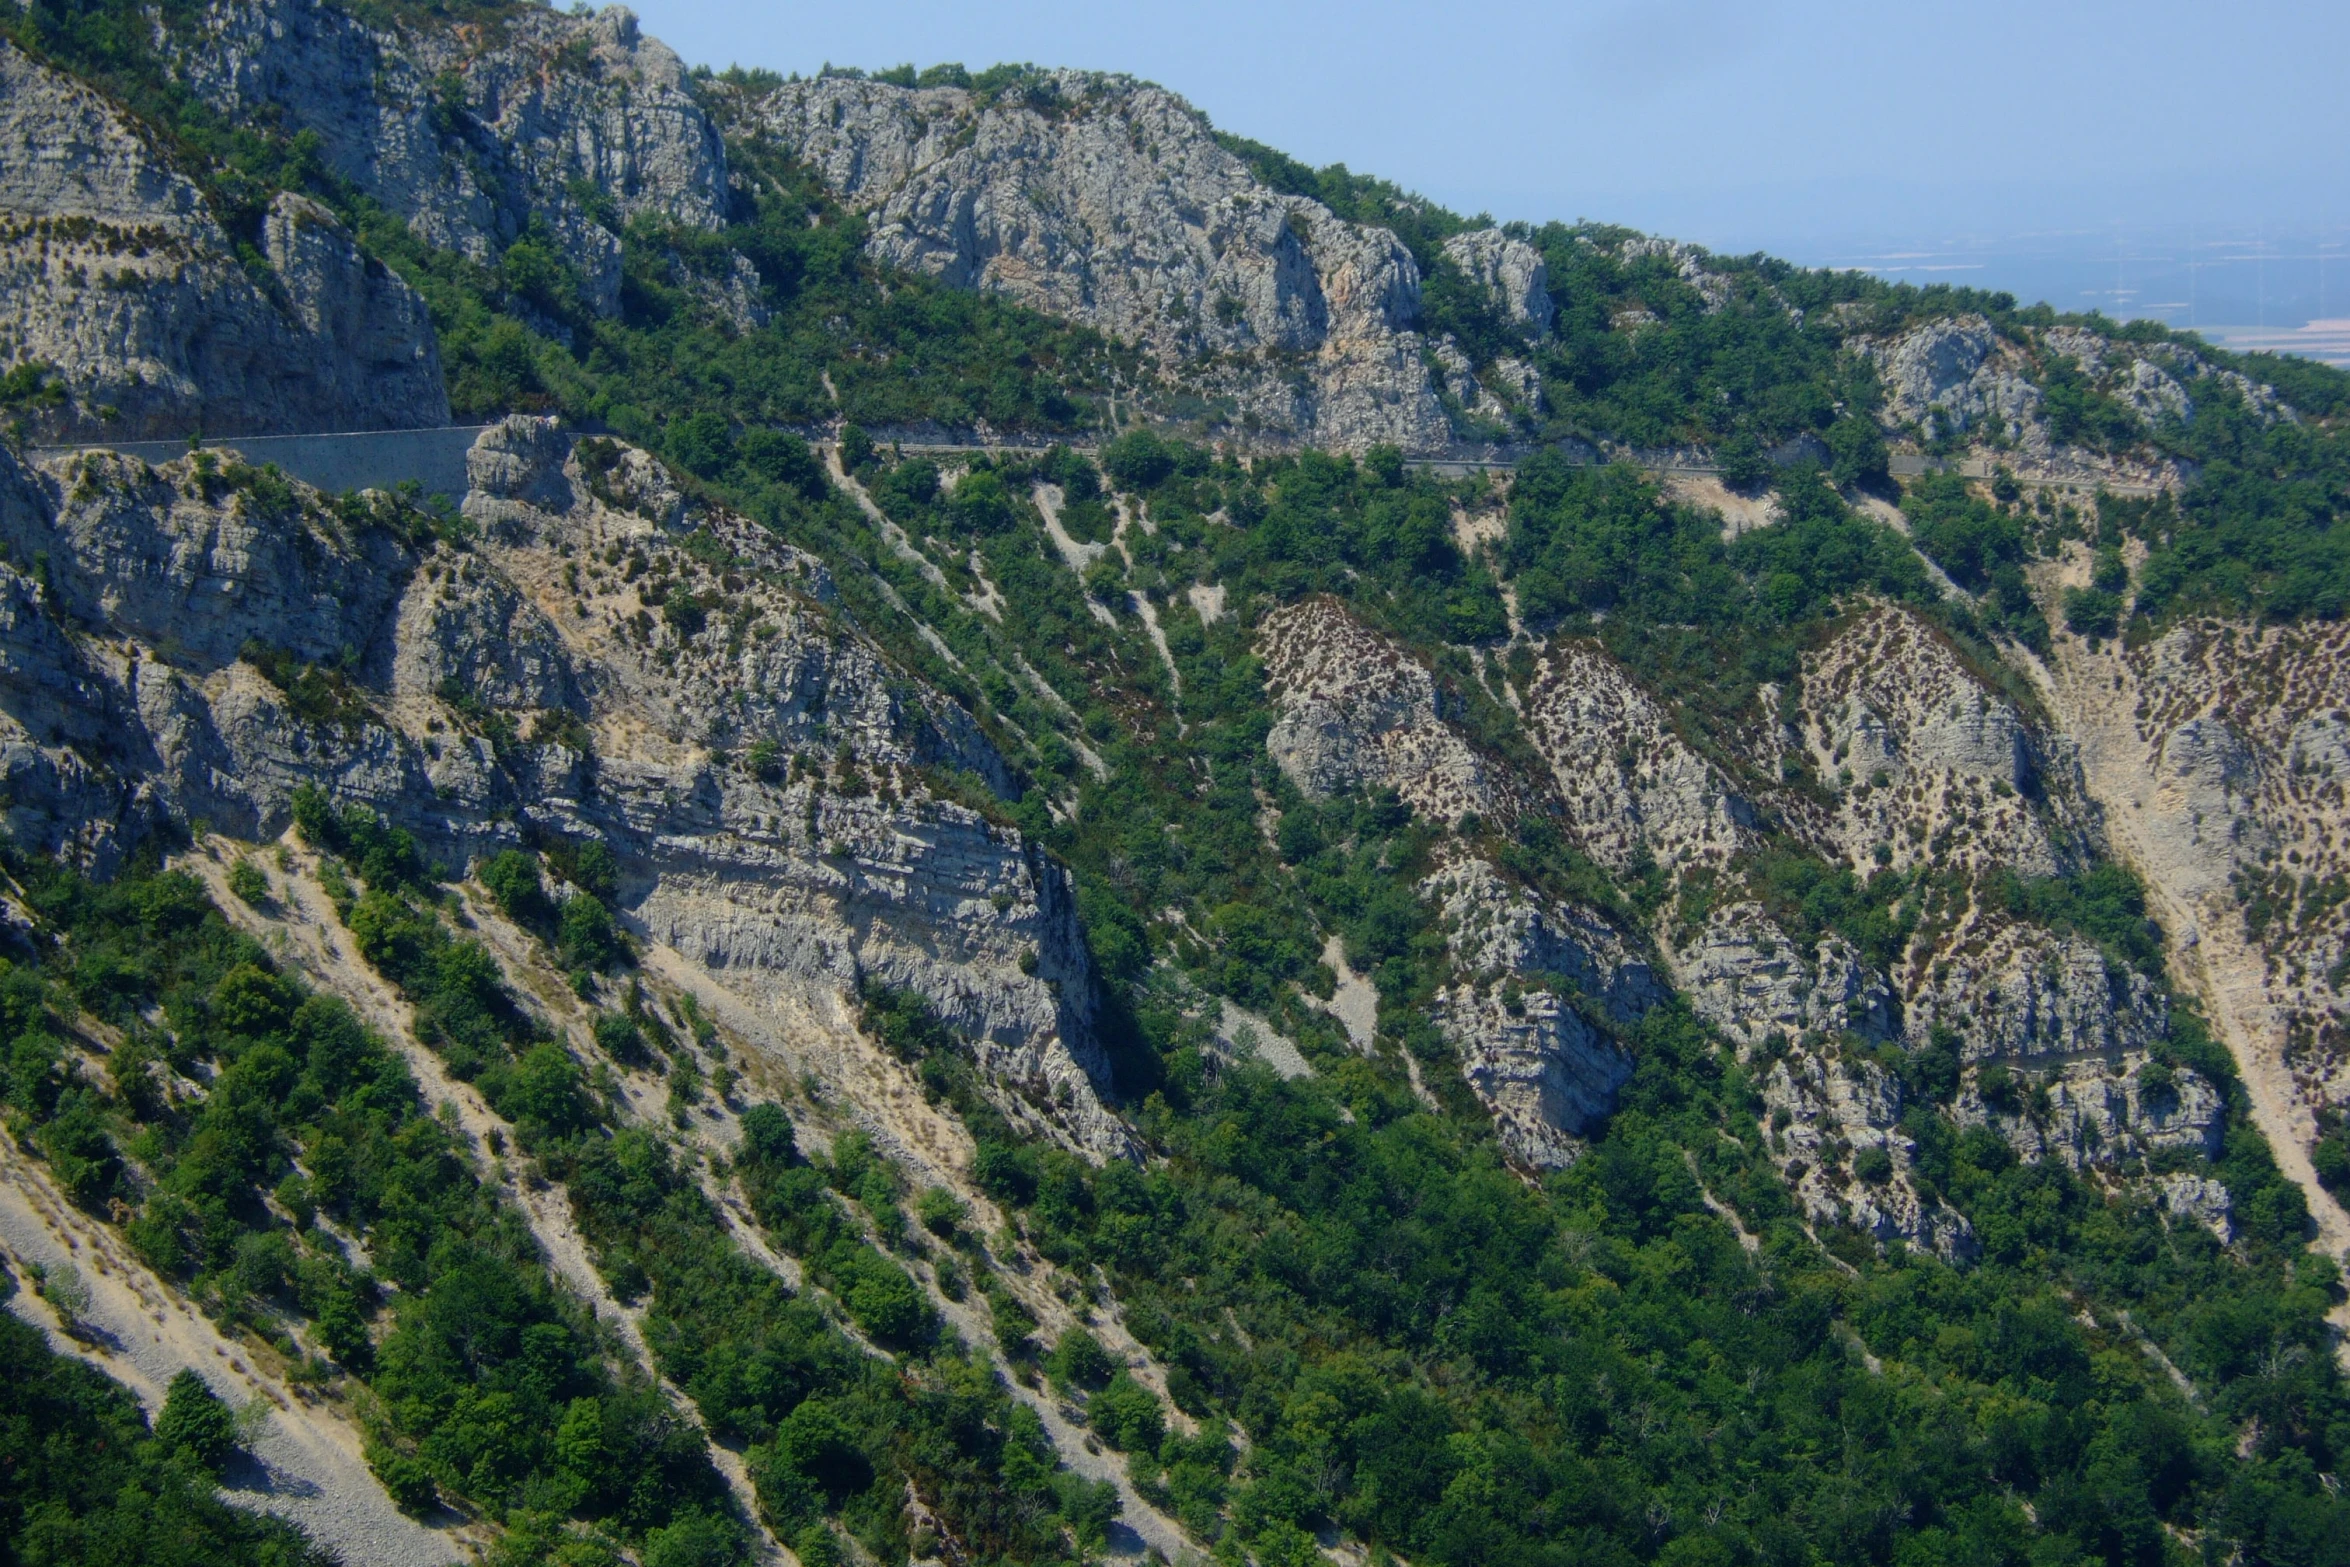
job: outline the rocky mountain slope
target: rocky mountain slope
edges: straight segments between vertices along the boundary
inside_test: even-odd
[[[2350,1093],[2338,994],[2350,947],[2340,519],[2350,380],[1977,295],[1950,300],[1591,226],[1495,227],[1220,134],[1177,96],[1125,77],[1023,68],[776,77],[690,71],[624,12],[230,0],[161,10],[119,51],[35,17],[0,39],[0,394],[12,423],[0,461],[0,1240],[27,1320],[155,1405],[181,1363],[255,1409],[224,1495],[285,1513],[351,1559],[540,1561],[1559,1560],[2038,1552],[2152,1566],[2188,1539],[2261,1563],[2338,1534]],[[434,424],[483,414],[461,506],[321,491],[212,447],[156,465],[99,445],[136,436]],[[1474,449],[1520,456],[1516,471],[1450,480],[1408,459]]]
[[[292,792],[306,784],[373,810],[451,864],[468,864],[537,835],[613,843],[643,882],[639,912],[653,938],[744,988],[847,994],[868,979],[917,989],[956,1025],[1006,1051],[989,1076],[1032,1088],[1038,1113],[1089,1152],[1121,1152],[1127,1141],[1094,1092],[1109,1075],[1090,1038],[1088,965],[1064,878],[1010,830],[930,793],[922,771],[938,766],[1002,778],[1004,766],[956,706],[894,684],[885,661],[842,623],[824,566],[739,519],[689,506],[657,464],[633,449],[576,446],[545,421],[515,420],[482,438],[466,517],[483,531],[478,548],[398,539],[371,516],[343,517],[320,498],[201,454],[157,470],[132,459],[79,456],[47,473],[12,472],[5,542],[11,560],[45,560],[44,582],[6,566],[15,610],[6,758],[12,839],[32,850],[75,849],[103,868],[174,820],[200,819],[248,839],[282,833]],[[688,620],[666,610],[716,598]]]
[[[375,24],[318,0],[257,0],[206,7],[190,33],[173,41],[171,64],[197,99],[224,118],[283,113],[293,134],[312,133],[323,165],[401,220],[426,244],[492,263],[535,228],[580,275],[593,310],[608,315],[619,309],[622,227],[646,215],[713,232],[725,223],[729,200],[726,155],[717,133],[687,88],[683,63],[660,42],[641,36],[632,14],[620,6],[579,18],[519,7],[474,30]]]
[[[816,169],[852,208],[868,214],[867,252],[882,263],[990,291],[1149,346],[1172,373],[1209,360],[1196,383],[1228,403],[1235,421],[1319,444],[1357,446],[1381,440],[1416,448],[1446,444],[1450,435],[1421,359],[1418,264],[1391,233],[1342,221],[1318,202],[1269,191],[1213,139],[1202,116],[1168,92],[1129,80],[1061,71],[987,103],[961,88],[912,89],[836,78],[787,85],[748,110],[762,127]],[[1521,304],[1542,298],[1534,264],[1520,263]]]
[[[209,428],[235,433],[422,426],[448,422],[448,404],[431,323],[416,292],[358,249],[342,223],[317,203],[287,192],[271,201],[259,223],[258,243],[241,254],[192,182],[159,157],[141,131],[87,86],[32,62],[13,44],[0,43],[0,272],[5,278],[0,354],[54,370],[59,395],[37,421],[44,435],[136,438]]]

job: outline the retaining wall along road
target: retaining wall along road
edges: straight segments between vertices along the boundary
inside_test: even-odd
[[[374,488],[389,490],[406,481],[415,481],[425,494],[461,499],[467,490],[466,453],[486,425],[401,430],[203,439],[205,449],[235,452],[254,465],[273,463],[290,476],[329,492]],[[36,458],[83,450],[111,450],[158,464],[187,454],[190,445],[184,440],[110,442],[66,448],[34,448]]]

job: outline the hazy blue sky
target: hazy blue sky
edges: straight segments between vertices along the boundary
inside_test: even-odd
[[[1020,60],[1127,71],[1180,91],[1225,127],[1319,164],[1337,161],[1388,177],[1468,213],[1614,220],[1735,250],[1763,248],[1818,261],[1841,249],[1990,232],[2181,222],[2306,224],[2350,220],[2350,4],[2008,1],[1926,5],[1826,0],[1468,0],[1421,5],[1225,0],[1140,6],[1048,0],[996,5],[898,0],[764,7],[733,0],[641,0],[643,24],[693,62],[815,72],[820,66]]]

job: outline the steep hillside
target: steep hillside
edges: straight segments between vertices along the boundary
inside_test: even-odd
[[[0,41],[0,225],[0,264],[6,280],[0,347],[14,365],[47,366],[24,387],[42,435],[144,437],[211,427],[240,433],[415,426],[446,422],[448,405],[432,329],[421,297],[357,247],[345,227],[321,205],[289,190],[272,197],[241,252],[190,180],[156,155],[137,126],[86,86],[29,60],[15,45]]]
[[[1031,66],[779,77],[690,70],[617,7],[101,1],[0,11],[0,189],[14,289],[0,340],[0,1251],[18,1280],[21,1431],[121,1446],[110,1494],[188,1497],[194,1561],[298,1550],[267,1510],[348,1560],[596,1563],[1173,1561],[2311,1563],[2343,1561],[2350,1079],[2343,1042],[2350,377],[1985,295],[1906,289],[1589,226],[1500,226],[1231,137],[1149,83]],[[103,446],[137,436],[430,424],[480,417],[462,504],[319,490],[214,446],[153,463]],[[0,1507],[136,1536],[142,1514],[50,1466],[0,1475]],[[1414,458],[1504,458],[1464,480]]]

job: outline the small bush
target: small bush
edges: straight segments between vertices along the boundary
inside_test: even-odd
[[[438,1492],[429,1467],[423,1460],[383,1447],[371,1447],[367,1453],[368,1463],[395,1502],[402,1510],[412,1514],[423,1514],[438,1504]]]
[[[507,849],[485,862],[478,872],[479,879],[509,918],[526,927],[536,927],[544,923],[551,911],[540,876],[536,855],[517,849]]]
[[[2350,1138],[2338,1133],[2320,1140],[2313,1148],[2311,1158],[2316,1175],[2324,1185],[2338,1193],[2350,1190]]]
[[[73,1263],[65,1261],[48,1268],[40,1280],[39,1294],[49,1303],[68,1332],[78,1335],[82,1330],[91,1306],[91,1296],[87,1283]]]
[[[1157,1397],[1122,1369],[1087,1404],[1088,1421],[1105,1442],[1121,1451],[1146,1454],[1156,1451],[1165,1433],[1164,1416]]]
[[[568,899],[561,907],[557,944],[559,955],[566,967],[601,972],[616,966],[627,954],[616,927],[603,903],[594,895],[583,891]]]
[[[228,888],[239,900],[257,909],[266,907],[270,901],[270,887],[266,875],[258,864],[249,858],[240,858],[232,866],[228,874]]]
[[[2095,588],[2085,589],[2075,588],[2066,590],[2063,601],[2066,624],[2075,634],[2097,637],[2111,636],[2118,626],[2123,606],[2121,599],[2115,593]]]
[[[789,1117],[781,1108],[769,1103],[761,1103],[744,1110],[741,1120],[743,1158],[779,1168],[789,1167],[796,1158],[795,1130]]]
[[[1134,430],[1120,436],[1103,447],[1100,455],[1102,468],[1122,491],[1139,492],[1154,489],[1174,473],[1177,455],[1158,437],[1148,430]]]
[[[1109,1381],[1117,1368],[1116,1363],[1095,1337],[1082,1326],[1073,1325],[1060,1336],[1047,1363],[1047,1369],[1057,1384],[1084,1389],[1100,1388]]]
[[[620,1013],[604,1013],[597,1017],[593,1026],[593,1032],[597,1045],[616,1061],[624,1065],[643,1065],[652,1058],[643,1031],[634,1019]]]
[[[967,1208],[953,1193],[942,1187],[931,1187],[922,1192],[916,1203],[917,1217],[924,1228],[942,1237],[952,1237],[968,1216]]]

